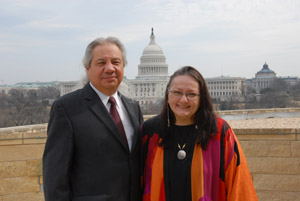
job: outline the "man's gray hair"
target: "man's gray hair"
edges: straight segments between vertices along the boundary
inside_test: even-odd
[[[109,36],[111,37],[109,37],[106,38],[102,37],[96,39],[89,44],[86,49],[85,54],[83,58],[83,63],[84,67],[90,67],[91,62],[93,57],[92,52],[93,51],[95,47],[103,45],[106,43],[115,44],[120,50],[122,54],[122,58],[124,66],[122,67],[124,67],[127,65],[126,52],[125,48],[121,41],[118,38]]]

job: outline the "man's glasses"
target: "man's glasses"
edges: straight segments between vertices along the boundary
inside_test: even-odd
[[[201,95],[194,93],[191,92],[185,93],[179,91],[173,90],[169,90],[169,91],[174,97],[179,99],[180,97],[181,99],[183,95],[185,95],[187,99],[192,100],[196,99],[196,98]]]

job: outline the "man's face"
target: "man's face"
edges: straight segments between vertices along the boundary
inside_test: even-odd
[[[86,68],[87,74],[89,79],[93,86],[103,93],[109,96],[115,93],[123,79],[124,73],[124,67],[121,50],[114,44],[108,43],[103,44],[105,45],[100,45],[94,48],[92,52],[93,57],[90,66]]]

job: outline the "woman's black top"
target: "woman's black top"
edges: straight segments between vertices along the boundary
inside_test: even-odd
[[[174,125],[172,129],[171,135],[167,144],[168,144],[165,150],[167,153],[167,175],[168,173],[167,179],[169,190],[169,195],[170,201],[191,201],[191,166],[195,141],[195,125],[180,126]],[[186,157],[182,160],[178,159],[177,154],[179,150],[178,143],[181,148],[186,144],[184,149],[183,149],[186,153]]]

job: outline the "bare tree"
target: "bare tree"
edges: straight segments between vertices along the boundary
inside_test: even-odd
[[[271,81],[271,85],[270,88],[277,91],[282,92],[287,92],[289,91],[289,87],[287,83],[281,78],[274,78],[272,82]]]
[[[41,100],[50,99],[57,99],[59,97],[60,93],[60,92],[57,87],[53,87],[50,86],[46,87],[40,87],[37,91],[37,95]]]
[[[280,92],[276,91],[269,91],[263,94],[262,95],[260,101],[260,107],[263,108],[284,108],[290,106],[289,101],[290,103],[288,95],[285,93]]]
[[[147,104],[144,108],[145,109],[142,109],[143,114],[147,115],[150,114],[150,115],[153,114],[158,114],[160,113],[162,109],[163,99],[160,99],[158,100],[154,103],[151,102]]]
[[[274,78],[269,88],[267,88],[261,91],[261,93],[260,106],[263,108],[281,108],[288,107],[291,105],[289,96],[288,91],[289,91],[289,87],[285,81],[281,78]]]
[[[0,109],[0,127],[16,126],[34,124],[41,123],[45,123],[48,121],[49,111],[47,110],[47,106],[38,96],[37,90],[12,89],[11,88],[8,95],[2,95],[0,98],[0,103],[2,103]]]
[[[299,80],[296,84],[291,87],[290,92],[291,95],[296,101],[300,101],[300,82]]]

